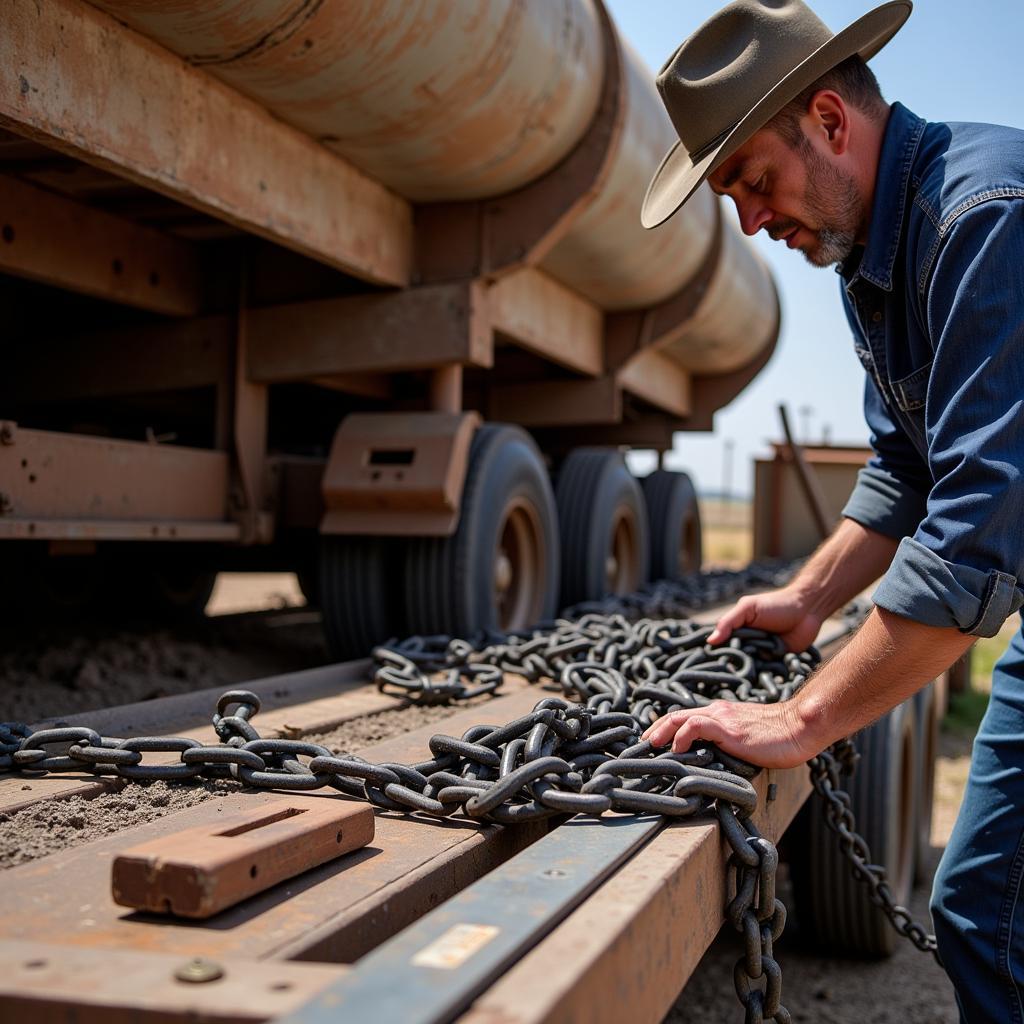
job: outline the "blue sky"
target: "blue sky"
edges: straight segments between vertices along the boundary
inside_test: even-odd
[[[867,434],[860,408],[863,371],[853,355],[847,326],[840,307],[835,272],[811,268],[800,255],[761,234],[753,241],[773,270],[783,305],[783,327],[776,353],[766,370],[733,404],[716,416],[714,433],[678,433],[669,466],[692,471],[700,491],[719,490],[723,487],[723,452],[727,440],[735,444],[732,493],[752,492],[752,457],[781,434],[775,405],[786,401],[799,436],[808,423],[811,441],[819,440],[826,423],[834,442],[866,443]],[[929,120],[979,120],[1024,127],[1022,88],[1024,81],[1024,0],[918,0],[907,24],[871,62],[887,100],[898,100]],[[606,0],[619,29],[655,72],[683,38],[724,4],[718,0]],[[862,0],[811,0],[811,6],[835,32],[875,6]],[[651,464],[641,456],[633,464],[643,473]],[[814,412],[799,414],[807,406]]]

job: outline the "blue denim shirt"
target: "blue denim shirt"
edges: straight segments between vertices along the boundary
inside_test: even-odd
[[[872,597],[876,605],[919,622],[991,637],[1024,600],[1024,250],[1024,131],[982,123],[926,123],[897,102],[892,108],[883,143],[867,242],[841,266],[842,296],[858,356],[867,372],[864,403],[874,455],[861,473],[843,515],[900,541],[893,563]]]

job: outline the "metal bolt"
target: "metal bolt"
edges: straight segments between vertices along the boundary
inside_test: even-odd
[[[10,513],[13,509],[13,503],[11,498],[6,492],[0,492],[0,515],[4,515]]]
[[[10,421],[0,422],[0,444],[5,445],[13,445],[15,441],[16,425]]]
[[[201,957],[196,957],[174,970],[174,978],[182,982],[191,983],[204,983],[220,979],[224,974],[224,970],[218,963]]]
[[[568,873],[561,869],[553,868],[549,868],[540,873],[542,877],[553,879],[559,879],[567,877]]]
[[[777,783],[770,783],[767,788],[767,793],[766,800],[769,802],[775,800],[777,796]]]

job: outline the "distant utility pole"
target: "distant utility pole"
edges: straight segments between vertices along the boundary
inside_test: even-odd
[[[814,408],[808,405],[802,405],[798,410],[802,420],[802,435],[804,444],[810,444],[810,419],[814,412]]]
[[[722,488],[723,514],[731,501],[733,456],[735,445],[734,439],[725,439],[723,450],[723,469]]]

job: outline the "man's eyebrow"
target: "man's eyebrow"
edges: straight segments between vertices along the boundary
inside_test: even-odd
[[[712,190],[719,194],[723,194],[724,191],[733,186],[742,175],[745,170],[748,162],[744,160],[736,164],[722,181],[719,187],[711,184]]]

